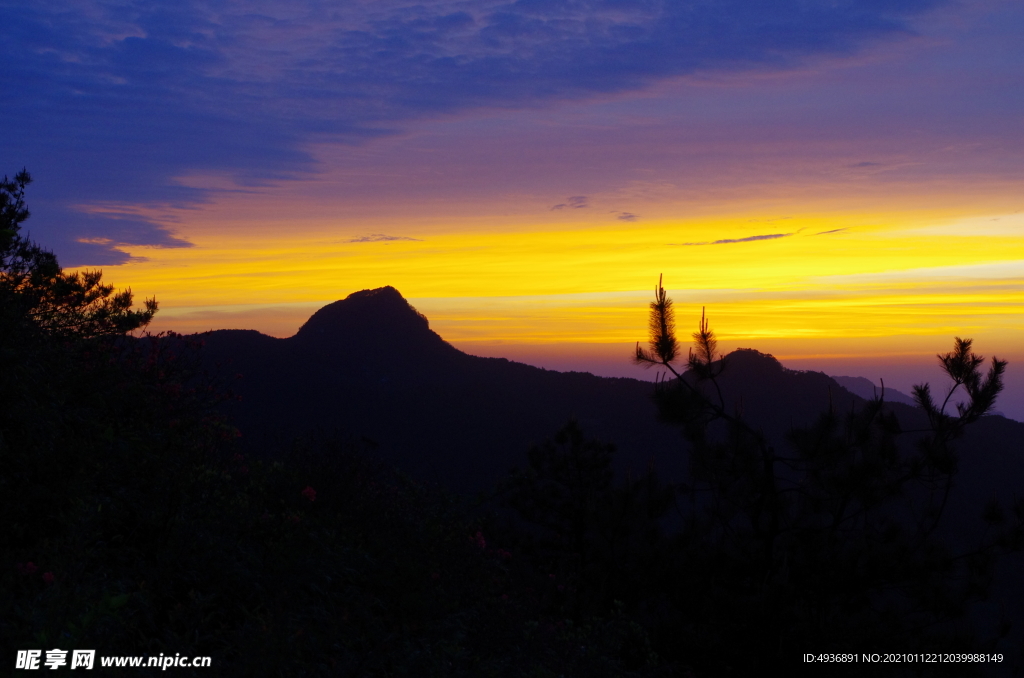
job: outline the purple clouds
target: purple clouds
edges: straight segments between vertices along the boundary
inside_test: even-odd
[[[79,207],[103,203],[190,206],[208,199],[209,191],[180,185],[175,179],[187,174],[225,173],[245,187],[317,173],[308,145],[322,140],[354,144],[399,130],[415,121],[482,107],[516,108],[640,89],[658,80],[701,72],[788,69],[818,57],[851,54],[873,40],[908,33],[907,19],[940,3],[936,0],[838,1],[781,0],[772,3],[720,0],[698,3],[672,3],[649,0],[428,2],[416,4],[383,0],[340,4],[313,2],[103,2],[78,1],[59,3],[5,3],[4,69],[0,73],[5,100],[0,119],[9,131],[6,142],[7,174],[26,166],[38,178],[31,195],[36,233],[57,250],[66,265],[120,263],[128,257],[118,245],[185,246],[163,220],[83,211]]]

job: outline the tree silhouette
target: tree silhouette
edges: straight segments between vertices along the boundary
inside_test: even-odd
[[[211,656],[219,676],[397,676],[653,675],[650,655],[634,648],[647,637],[632,623],[612,617],[592,626],[547,625],[542,604],[524,592],[509,589],[509,553],[492,549],[457,501],[413,482],[368,455],[361,442],[310,436],[263,459],[237,448],[238,433],[214,408],[221,396],[204,375],[196,343],[178,335],[124,336],[152,318],[155,302],[133,312],[130,292],[114,293],[97,272],[79,275],[62,272],[54,256],[20,236],[28,174],[23,172],[0,185],[0,313],[0,601],[0,656],[31,648],[96,648],[97,654]],[[593,462],[591,479],[603,477],[604,450],[573,437],[572,449]],[[566,470],[580,467],[574,462],[540,469],[543,476],[561,479]],[[640,668],[627,672],[620,668],[629,661]]]
[[[970,641],[961,620],[969,603],[988,592],[995,555],[1020,546],[1021,520],[1009,526],[1000,509],[978,507],[989,527],[974,545],[953,547],[937,537],[956,470],[956,453],[951,444],[970,424],[991,411],[1001,387],[1006,362],[993,358],[987,376],[981,377],[982,358],[970,352],[971,341],[957,338],[953,352],[939,357],[943,370],[954,382],[941,407],[933,404],[927,384],[914,390],[930,424],[913,446],[906,444],[899,420],[885,407],[884,392],[859,410],[840,415],[831,405],[810,428],[791,431],[782,450],[738,410],[726,407],[719,378],[730,362],[717,353],[715,336],[703,314],[683,369],[674,364],[679,351],[671,301],[659,280],[650,309],[650,348],[636,347],[635,362],[667,369],[672,378],[658,381],[655,398],[662,419],[680,425],[690,446],[690,473],[678,489],[688,505],[680,538],[684,574],[675,591],[675,603],[689,618],[693,654],[707,658],[711,667],[725,655],[735,668],[737,643],[746,645],[752,668],[774,661],[796,661],[801,651],[878,651],[883,647],[938,648],[948,638]],[[953,392],[962,386],[968,400],[957,406],[957,417],[944,413]]]
[[[103,284],[100,271],[70,273],[62,270],[55,255],[20,234],[29,213],[24,198],[32,177],[24,170],[0,182],[0,493],[5,498],[0,504],[0,562],[5,563],[0,579],[4,599],[0,609],[0,638],[27,641],[26,630],[61,624],[66,632],[69,612],[88,605],[64,589],[65,599],[31,603],[42,583],[50,593],[58,590],[74,571],[91,573],[75,579],[74,588],[102,598],[103,585],[93,578],[103,543],[114,535],[121,540],[137,531],[148,532],[151,542],[161,539],[180,499],[180,477],[188,472],[189,457],[217,436],[212,426],[200,425],[209,415],[204,396],[188,392],[194,370],[154,336],[143,341],[125,335],[146,326],[158,308],[154,300],[146,301],[142,310],[133,310],[131,290],[115,292],[113,286]],[[38,565],[49,570],[45,579],[27,576]],[[160,476],[165,482],[154,487],[149,479]],[[22,563],[15,577],[13,563]],[[107,507],[98,515],[97,506]]]
[[[69,273],[62,270],[55,255],[20,234],[21,224],[31,215],[25,205],[25,190],[32,180],[30,175],[24,168],[11,180],[6,175],[0,183],[0,311],[3,322],[9,327],[34,328],[52,336],[84,338],[124,334],[145,327],[152,319],[158,308],[155,298],[146,300],[142,310],[133,310],[133,296],[130,289],[115,293],[113,286],[102,284],[102,273],[98,270]]]
[[[662,546],[660,522],[672,503],[672,490],[659,482],[653,468],[641,475],[616,484],[611,464],[615,446],[586,438],[578,423],[571,420],[551,439],[528,450],[529,468],[513,471],[502,487],[503,502],[515,511],[524,529],[518,534],[519,548],[530,557],[541,574],[557,582],[557,612],[580,621],[588,615],[609,614],[616,602],[627,603],[643,597],[652,582],[645,568],[659,557]]]

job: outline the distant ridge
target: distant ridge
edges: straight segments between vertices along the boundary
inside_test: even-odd
[[[226,411],[243,433],[243,444],[254,452],[272,454],[287,448],[292,437],[316,430],[368,438],[378,444],[381,454],[407,472],[463,490],[487,489],[513,466],[524,465],[529,444],[549,438],[571,418],[576,418],[588,435],[620,444],[620,468],[642,471],[653,457],[664,467],[680,464],[678,431],[659,423],[650,398],[652,383],[637,380],[604,378],[585,373],[560,373],[502,359],[471,356],[445,342],[394,286],[356,292],[315,312],[293,337],[278,340],[252,331],[224,330],[206,334],[205,360],[212,370],[219,371],[243,401],[226,404]]]
[[[911,396],[890,387],[885,387],[884,395],[880,384],[876,385],[869,379],[862,377],[840,376],[831,376],[835,381],[851,392],[865,399],[871,399],[883,394],[885,402],[896,402],[916,407],[916,403]]]
[[[241,430],[243,451],[256,456],[285,455],[296,437],[316,432],[372,440],[382,458],[416,479],[436,482],[458,493],[491,492],[513,466],[526,467],[529,445],[551,438],[570,418],[576,419],[587,436],[616,444],[615,472],[641,474],[652,466],[664,482],[677,483],[688,479],[688,451],[678,428],[658,422],[652,382],[550,371],[502,359],[473,357],[446,343],[394,287],[360,291],[315,312],[294,337],[278,339],[247,330],[221,330],[205,334],[204,361],[242,400],[225,402],[224,411]],[[788,431],[813,424],[828,407],[844,418],[864,406],[864,399],[822,372],[788,370],[772,356],[749,348],[727,354],[719,383],[725,408],[747,420],[777,448],[788,448]],[[976,536],[979,508],[994,496],[1011,503],[1024,477],[1024,424],[998,416],[985,416],[956,443],[958,472],[948,501],[948,535],[965,544]],[[1011,613],[1014,628],[1024,628],[1024,587],[1019,576],[1024,560],[1018,555],[1003,563],[997,577],[1000,604]],[[896,400],[896,392],[886,389],[886,406],[906,432],[928,430],[922,410]],[[839,377],[851,388],[866,393],[861,379]],[[912,447],[916,432],[901,440]]]
[[[286,449],[293,437],[317,430],[369,438],[379,444],[380,453],[406,471],[463,490],[487,489],[513,466],[524,466],[529,445],[549,438],[573,416],[587,435],[617,444],[619,469],[640,472],[652,461],[665,476],[679,478],[688,465],[681,432],[658,421],[651,382],[546,370],[503,359],[471,356],[446,343],[393,286],[359,291],[317,310],[292,338],[277,339],[249,330],[221,330],[206,334],[205,360],[212,371],[218,372],[243,401],[226,404],[226,411],[243,433],[243,444],[255,452],[273,454]],[[788,430],[809,425],[830,405],[845,413],[862,406],[871,385],[867,379],[830,377],[820,372],[788,370],[770,355],[751,349],[739,349],[726,356],[720,384],[726,408],[756,424],[767,436],[784,446]],[[986,441],[963,468],[962,483],[981,487],[992,465],[1020,466],[1016,458],[1024,455],[1024,425],[994,415],[980,422],[962,443],[965,450]],[[926,422],[907,396],[886,388],[886,400],[906,430],[926,428]]]

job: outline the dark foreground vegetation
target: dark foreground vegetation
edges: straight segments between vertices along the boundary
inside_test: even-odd
[[[477,523],[441,491],[412,483],[375,461],[362,443],[327,439],[295,441],[273,459],[247,459],[234,447],[238,432],[214,411],[222,396],[203,379],[195,343],[177,336],[131,338],[128,332],[144,327],[157,309],[154,301],[133,312],[130,292],[115,294],[94,274],[63,274],[52,255],[19,237],[19,225],[28,215],[22,203],[27,174],[1,185],[0,277],[0,526],[0,650],[4,675],[13,670],[17,649],[96,649],[99,654],[211,656],[214,675],[409,675],[621,675],[651,666],[642,629],[621,614],[571,619],[547,612],[559,584],[547,579],[527,595],[512,590],[508,553],[489,544]]]
[[[369,441],[337,434],[306,434],[261,454],[243,447],[238,431],[221,413],[230,395],[205,376],[199,339],[140,334],[158,308],[154,300],[135,311],[130,292],[116,293],[95,274],[65,274],[54,257],[20,236],[27,173],[0,185],[0,663],[12,674],[17,649],[95,649],[99,655],[210,656],[211,669],[170,668],[182,675],[295,676],[747,676],[776,665],[797,666],[803,653],[889,652],[1006,653],[998,673],[1018,662],[1020,630],[1001,617],[985,631],[970,622],[971,605],[987,597],[999,557],[1020,547],[1022,510],[993,501],[973,506],[971,540],[951,539],[943,526],[959,463],[955,443],[996,402],[1005,363],[993,359],[985,375],[968,341],[959,341],[941,364],[966,399],[958,406],[936,401],[925,386],[916,393],[928,421],[919,431],[906,431],[880,398],[851,411],[825,410],[813,425],[774,442],[720,394],[719,381],[731,362],[715,354],[714,335],[704,321],[695,336],[696,348],[679,369],[671,305],[660,285],[652,309],[651,347],[636,358],[676,374],[655,392],[660,414],[683,432],[690,465],[682,477],[659,477],[654,468],[629,475],[614,472],[614,446],[589,439],[574,421],[529,451],[525,466],[473,501],[403,475],[377,457]],[[918,665],[904,666],[907,675],[993,674],[992,664]],[[813,667],[815,675],[873,675],[873,666]]]

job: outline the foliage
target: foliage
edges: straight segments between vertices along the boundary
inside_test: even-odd
[[[815,652],[878,648],[937,649],[954,637],[962,646],[971,641],[961,621],[969,602],[985,595],[996,555],[1019,546],[1020,526],[993,521],[975,544],[956,550],[936,536],[956,470],[956,455],[950,443],[972,422],[992,410],[1006,363],[993,358],[987,377],[979,375],[982,359],[970,352],[971,341],[957,338],[955,350],[939,359],[944,371],[967,392],[968,401],[958,406],[958,417],[950,417],[932,403],[928,385],[915,390],[932,426],[913,446],[900,442],[904,433],[895,415],[886,410],[883,395],[844,416],[829,408],[811,428],[791,431],[787,450],[781,450],[739,412],[726,408],[718,378],[729,363],[715,352],[715,338],[703,315],[684,372],[676,368],[671,303],[660,283],[651,310],[650,350],[637,347],[635,358],[639,364],[662,366],[675,378],[660,383],[655,398],[664,419],[681,425],[691,448],[689,479],[677,488],[689,509],[678,537],[678,586],[671,588],[675,606],[686,614],[686,646],[712,670],[721,670],[721,657],[750,657],[750,669],[796,656],[812,647]]]
[[[606,649],[627,667],[638,669],[658,664],[645,631],[621,623],[624,619],[636,624],[659,593],[653,571],[664,559],[665,543],[660,525],[672,502],[672,491],[659,482],[652,468],[640,477],[615,484],[611,464],[614,446],[586,439],[578,424],[572,420],[550,440],[530,448],[528,469],[514,471],[498,490],[504,507],[511,510],[516,520],[498,532],[517,556],[511,577],[519,589],[532,591],[541,608],[554,619],[568,619],[580,625],[598,619],[612,620],[626,633],[622,643]]]
[[[288,453],[275,459],[249,458],[231,450],[231,432],[212,422],[156,422],[154,439],[121,429],[110,438],[111,448],[89,454],[95,475],[80,472],[62,486],[75,488],[74,500],[60,504],[47,478],[43,497],[26,489],[15,497],[18,512],[10,518],[20,539],[4,547],[6,567],[2,588],[13,593],[0,611],[3,652],[26,647],[94,647],[108,654],[213,656],[218,675],[512,676],[629,675],[605,646],[631,631],[629,623],[592,618],[579,623],[546,615],[537,601],[515,586],[509,574],[512,555],[492,546],[456,500],[397,475],[355,441],[299,440]],[[56,501],[61,513],[48,521],[45,509]],[[29,561],[39,570],[25,573]]]
[[[937,356],[944,371],[953,380],[941,405],[937,407],[933,401],[929,384],[914,386],[915,399],[927,415],[933,431],[946,440],[951,440],[961,435],[966,426],[988,413],[994,406],[996,398],[1003,388],[1002,379],[1007,363],[993,357],[987,374],[983,379],[979,369],[985,359],[971,352],[972,340],[955,337],[953,351]],[[946,415],[946,408],[961,386],[969,400],[956,404],[957,416]]]
[[[31,175],[24,169],[11,180],[6,175],[0,183],[0,320],[8,329],[41,330],[47,335],[81,338],[124,334],[146,326],[151,321],[158,307],[155,299],[145,300],[143,310],[133,310],[133,296],[130,289],[115,293],[112,285],[103,285],[101,271],[63,272],[54,254],[20,235],[21,225],[30,215],[24,201],[25,189],[31,182]]]
[[[0,187],[0,212],[4,220],[0,297],[4,315],[0,335],[0,642],[0,655],[11,658],[17,649],[96,649],[99,655],[211,656],[217,676],[607,676],[640,675],[623,667],[617,648],[644,632],[622,617],[556,618],[509,575],[518,560],[489,544],[481,525],[447,494],[409,481],[375,459],[361,442],[335,438],[302,439],[272,458],[247,458],[238,447],[239,432],[217,414],[217,405],[229,396],[203,372],[201,340],[175,335],[128,337],[152,318],[156,303],[132,312],[130,291],[114,295],[97,272],[78,275],[61,271],[54,256],[20,237],[18,228],[28,215],[23,198],[30,177],[24,171]]]
[[[637,477],[615,478],[612,445],[588,439],[574,421],[528,454],[529,467],[512,473],[499,489],[495,515],[484,518],[441,490],[415,483],[376,460],[363,443],[335,436],[302,438],[270,459],[243,455],[236,431],[216,410],[228,395],[203,372],[201,340],[173,335],[133,337],[156,313],[156,301],[132,311],[132,295],[102,284],[100,272],[65,274],[53,255],[20,236],[27,172],[0,183],[0,534],[0,655],[26,648],[96,648],[99,654],[212,656],[218,675],[617,676],[746,674],[807,651],[894,650],[969,648],[972,640],[958,622],[968,602],[985,594],[996,555],[1019,546],[1021,513],[986,507],[987,530],[968,548],[943,543],[940,526],[956,473],[956,438],[994,406],[1006,364],[994,358],[986,376],[967,339],[939,360],[954,384],[939,405],[925,384],[915,390],[929,425],[913,445],[881,397],[846,415],[828,409],[812,427],[791,432],[784,451],[726,404],[718,381],[728,365],[703,314],[682,372],[671,301],[659,282],[651,309],[651,346],[635,351],[638,362],[668,368],[675,378],[659,384],[655,399],[664,418],[681,426],[689,443],[690,473],[683,483],[665,484],[651,469]],[[946,414],[958,388],[967,398]]]

